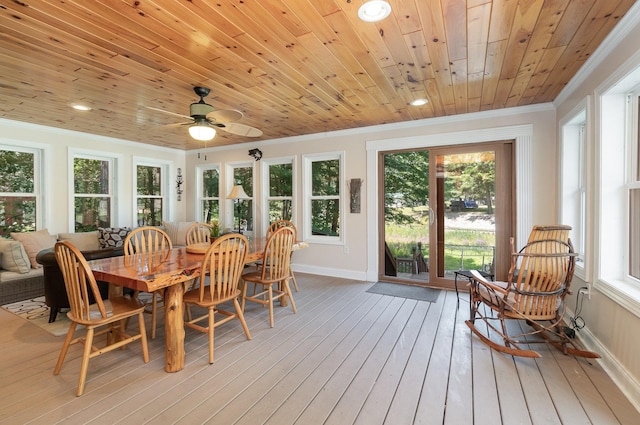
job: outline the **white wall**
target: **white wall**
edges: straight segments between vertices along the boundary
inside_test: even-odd
[[[70,226],[70,207],[72,200],[69,192],[70,151],[80,151],[117,157],[116,182],[115,192],[117,197],[116,214],[114,226],[125,226],[136,227],[133,211],[134,196],[132,183],[134,179],[133,158],[142,158],[155,159],[169,164],[169,218],[173,220],[185,220],[185,202],[177,202],[174,183],[178,167],[184,168],[185,151],[157,147],[118,139],[0,119],[0,144],[5,145],[39,148],[44,150],[44,183],[43,192],[44,210],[42,228],[47,228],[51,234],[74,231]]]

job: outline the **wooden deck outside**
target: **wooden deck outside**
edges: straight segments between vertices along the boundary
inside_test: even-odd
[[[73,346],[59,377],[51,374],[62,343],[62,337],[55,337],[0,308],[0,423],[13,424],[140,424],[144,423],[225,424],[477,424],[639,424],[640,415],[595,362],[546,351],[541,359],[516,358],[493,352],[471,335],[464,322],[469,310],[463,301],[456,310],[455,292],[443,290],[436,304],[367,293],[370,283],[302,274],[296,274],[301,291],[295,294],[299,314],[293,315],[289,307],[277,308],[275,328],[269,329],[268,310],[258,305],[247,305],[246,317],[253,339],[247,341],[237,320],[217,329],[214,365],[207,364],[207,335],[186,330],[186,368],[177,373],[164,373],[163,332],[160,325],[158,338],[149,341],[151,361],[144,365],[138,344],[94,359],[90,364],[85,395],[75,397],[81,347]]]

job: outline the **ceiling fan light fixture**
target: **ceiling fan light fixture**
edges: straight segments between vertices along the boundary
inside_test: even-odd
[[[212,127],[205,123],[197,123],[191,126],[190,126],[188,130],[191,137],[196,140],[203,141],[208,141],[213,139],[216,134],[216,130]]]
[[[389,3],[385,1],[379,0],[372,0],[367,2],[360,7],[358,11],[358,15],[360,19],[366,22],[377,22],[382,20],[388,17],[391,12],[391,7]]]

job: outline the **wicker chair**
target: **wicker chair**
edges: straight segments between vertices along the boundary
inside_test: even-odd
[[[472,271],[470,291],[471,305],[471,318],[465,322],[473,332],[485,343],[495,350],[516,356],[531,357],[541,357],[540,353],[529,348],[528,345],[539,343],[548,343],[568,354],[591,358],[599,358],[598,354],[580,349],[574,341],[567,336],[563,329],[564,299],[569,290],[575,263],[575,254],[566,229],[538,227],[534,229],[527,245],[519,252],[515,251],[513,238],[511,238],[511,265],[506,282],[487,281],[478,271]],[[549,236],[563,239],[544,239]],[[478,320],[482,321],[482,326],[476,325]]]

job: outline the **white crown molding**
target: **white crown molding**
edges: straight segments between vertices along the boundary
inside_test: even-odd
[[[376,134],[383,132],[434,126],[459,122],[461,121],[484,120],[489,120],[495,118],[499,118],[522,114],[552,111],[556,109],[552,103],[537,104],[492,110],[416,120],[370,126],[327,132],[273,139],[260,141],[206,148],[188,151],[190,153],[204,153],[235,150],[239,148],[248,149],[259,147],[289,143],[296,143],[312,141],[316,141],[320,139],[358,135]]]

